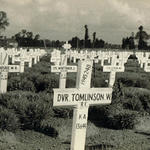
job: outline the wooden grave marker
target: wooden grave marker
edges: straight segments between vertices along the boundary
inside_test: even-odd
[[[77,72],[77,66],[75,66],[67,65],[67,52],[69,48],[70,50],[71,46],[71,45],[66,42],[67,43],[62,46],[64,47],[66,51],[65,50],[65,54],[63,54],[59,57],[61,58],[56,60],[60,61],[59,63],[55,63],[60,65],[51,66],[51,72],[60,73],[60,75],[59,88],[66,88],[66,78],[67,72]]]
[[[24,72],[25,62],[28,62],[28,65],[31,69],[32,65],[32,58],[27,55],[23,52],[21,52],[19,56],[15,57],[14,60],[16,62],[20,62],[20,72],[23,73]]]
[[[6,93],[7,91],[7,85],[8,73],[11,72],[20,72],[20,66],[18,65],[8,65],[8,56],[5,50],[1,51],[0,52],[0,93]]]
[[[114,53],[111,57],[111,64],[109,65],[103,66],[103,72],[110,72],[109,83],[109,87],[113,87],[115,81],[116,73],[117,72],[124,72],[124,65],[122,65],[122,62],[120,66],[117,60],[117,55],[114,55]]]
[[[52,62],[56,65],[60,65],[61,57],[61,52],[58,50],[56,49],[55,48],[51,54],[51,57],[50,62]]]
[[[76,88],[56,89],[54,89],[54,101],[53,106],[72,106],[74,107],[73,120],[72,131],[71,146],[71,150],[84,150],[85,148],[86,133],[88,114],[88,110],[90,105],[109,104],[111,103],[112,93],[112,88],[90,88],[91,82],[91,76],[93,64],[93,60],[87,59],[85,60],[80,60],[78,63],[78,67],[76,84]]]

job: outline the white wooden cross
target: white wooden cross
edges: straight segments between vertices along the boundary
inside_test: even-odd
[[[37,62],[41,61],[40,60],[40,57],[42,57],[48,53],[44,50],[42,50],[38,48],[39,49],[35,49],[35,51],[37,54]]]
[[[7,53],[9,57],[10,59],[11,57],[11,63],[14,64],[14,59],[16,55],[20,54],[19,50],[18,52],[16,48],[9,48],[7,49]]]
[[[91,84],[91,76],[93,64],[93,60],[92,60],[86,59],[88,60],[82,60],[78,62],[78,68],[76,84],[76,88],[58,89],[54,89],[54,101],[53,106],[72,106],[74,107],[73,120],[72,134],[71,145],[71,150],[84,150],[85,148],[86,133],[88,114],[88,110],[90,105],[109,104],[111,103],[112,93],[112,88],[90,88]]]
[[[150,72],[150,52],[136,52],[135,54],[138,59],[139,63],[141,67],[142,68],[143,68],[145,72]]]
[[[73,56],[73,63],[77,63],[77,58],[79,58],[79,55],[77,51],[75,49],[72,56]]]
[[[116,73],[117,72],[124,72],[124,63],[121,62],[121,65],[120,65],[118,60],[116,59],[120,59],[116,57],[118,56],[114,54],[111,56],[111,64],[109,65],[103,66],[103,72],[110,72],[109,85],[109,87],[113,87],[115,81]]]
[[[59,88],[66,88],[66,78],[67,72],[77,72],[77,66],[75,66],[67,65],[67,52],[71,47],[71,45],[66,42],[67,43],[63,45],[64,49],[65,47],[66,53],[61,55],[60,58],[61,56],[60,60],[60,64],[53,66],[51,66],[51,72],[53,72],[58,73],[59,71],[60,75]],[[59,59],[58,60],[59,62]]]
[[[144,71],[149,72],[150,72],[150,52],[147,52],[146,55],[147,56],[144,68]]]
[[[70,48],[71,50],[71,46],[68,42],[67,40],[66,42],[63,46],[63,47],[67,52]]]
[[[22,74],[24,71],[25,62],[28,62],[28,65],[31,69],[32,65],[32,58],[24,54],[26,53],[23,52],[21,53],[20,54],[20,55],[14,58],[15,63],[16,62],[20,62],[20,66],[21,70],[20,68]]]
[[[55,49],[54,49],[52,53],[51,51],[51,57],[50,62],[52,62],[56,65],[60,65],[61,57],[61,52],[59,50]]]
[[[27,55],[26,51],[24,51],[20,54],[22,55],[20,56],[23,61],[24,59],[24,62],[28,62],[28,67],[31,68],[32,66],[32,56]]]
[[[7,91],[7,86],[8,72],[20,72],[20,66],[18,65],[8,65],[8,56],[5,50],[0,50],[0,93],[6,93]]]
[[[34,50],[36,49],[29,49],[29,51],[25,51],[25,55],[30,58],[31,62],[32,62],[33,59],[33,63],[36,64],[37,62],[37,57],[39,54]],[[31,68],[32,67],[32,63],[30,63]]]

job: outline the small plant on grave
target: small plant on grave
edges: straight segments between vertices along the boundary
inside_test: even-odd
[[[127,109],[135,111],[144,111],[142,104],[138,97],[133,95],[133,97],[125,100],[125,102],[123,102],[123,105],[125,109]]]
[[[29,92],[18,91],[14,92],[9,92],[0,96],[0,104],[5,108],[13,110],[19,119],[20,123],[20,126],[25,129],[30,129],[39,130],[41,121],[45,119],[51,115],[52,117],[53,115],[52,104],[52,100],[48,99],[51,97],[50,94],[42,93],[37,94],[35,93]]]
[[[112,98],[112,103],[115,103],[122,102],[122,101],[124,98],[123,86],[121,82],[119,81],[121,80],[117,80],[114,85],[113,89]]]
[[[135,125],[136,123],[137,125],[137,118],[138,114],[137,112],[127,111],[129,110],[125,110],[123,111],[119,114],[113,116],[114,122],[115,122],[114,127],[114,128],[119,129],[133,129]]]
[[[31,91],[34,92],[35,90],[35,88],[33,82],[25,78],[21,83],[21,90],[27,91]]]
[[[150,93],[145,94],[147,93],[143,94],[142,93],[139,97],[140,100],[142,104],[143,108],[146,112],[150,114]]]
[[[15,112],[9,109],[5,108],[1,106],[0,109],[0,128],[3,130],[14,131],[20,128],[20,124],[19,119],[15,113]]]
[[[47,98],[44,100],[43,98],[45,97],[41,96],[36,97],[38,98],[34,97],[37,99],[32,99],[28,100],[27,97],[24,99],[22,98],[20,102],[19,101],[17,109],[16,111],[20,119],[20,120],[22,127],[22,128],[26,129],[30,129],[39,130],[40,128],[41,121],[47,118],[51,115],[53,115],[52,107],[50,103],[46,100]],[[49,96],[44,96],[46,97],[48,97]]]
[[[96,124],[95,125],[109,128],[114,129],[132,129],[137,122],[137,119],[139,115],[138,112],[134,111],[126,110],[124,109],[121,103],[116,103],[118,104],[113,104],[106,106],[97,106],[90,108],[89,115],[89,120]]]
[[[129,88],[125,88],[124,91],[125,98],[123,103],[124,107],[124,108],[132,110],[135,110],[139,112],[139,113],[143,112],[143,113],[145,112],[150,113],[149,111],[150,109],[149,110],[150,106],[150,94],[148,90],[136,88],[131,88],[131,87]]]
[[[55,128],[50,125],[52,124],[46,121],[48,120],[43,120],[40,125],[40,129],[39,127],[38,131],[43,133],[49,136],[53,137],[57,137],[58,136],[58,132]],[[51,123],[53,120],[53,118],[51,118]]]
[[[8,81],[7,90],[9,91],[20,90],[21,89],[21,85],[20,76],[13,76],[9,78]]]
[[[64,118],[72,118],[73,114],[73,112],[72,108],[53,108],[54,113],[55,115],[54,114],[55,117]]]
[[[146,75],[141,74],[143,73],[136,74],[138,73],[133,73],[129,72],[131,73],[127,72],[122,73],[118,74],[118,81],[119,79],[121,83],[126,87],[134,87],[145,88],[150,89],[150,81],[148,76]]]

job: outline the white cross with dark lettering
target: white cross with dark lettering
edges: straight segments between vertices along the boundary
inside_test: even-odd
[[[8,72],[20,72],[20,66],[18,65],[8,65],[8,55],[5,50],[1,50],[3,51],[0,51],[0,93],[6,93],[7,91],[7,86]]]
[[[67,65],[67,52],[71,47],[71,45],[66,42],[67,43],[62,46],[64,47],[66,51],[65,50],[65,54],[61,54],[60,59],[60,63],[59,65],[51,66],[51,72],[55,72],[55,73],[59,72],[60,74],[59,88],[66,88],[66,78],[67,72],[77,72],[77,66],[75,66]]]
[[[76,88],[58,89],[54,89],[54,95],[53,106],[73,106],[74,108],[73,121],[72,133],[71,146],[71,150],[84,150],[85,148],[86,133],[88,114],[88,110],[90,105],[109,104],[111,103],[112,93],[112,88],[90,88],[91,84],[91,76],[93,64],[93,60],[87,59],[86,60],[82,60],[78,62],[78,67],[76,84]]]

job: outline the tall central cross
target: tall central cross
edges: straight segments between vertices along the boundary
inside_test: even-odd
[[[112,93],[112,88],[90,88],[91,86],[91,77],[93,64],[93,60],[87,59],[86,60],[82,60],[78,62],[77,78],[76,83],[76,88],[56,89],[54,89],[54,95],[53,106],[70,106],[74,107],[73,120],[72,134],[71,143],[71,150],[84,150],[85,148],[86,134],[87,124],[88,114],[88,110],[90,105],[109,104],[111,103]]]

